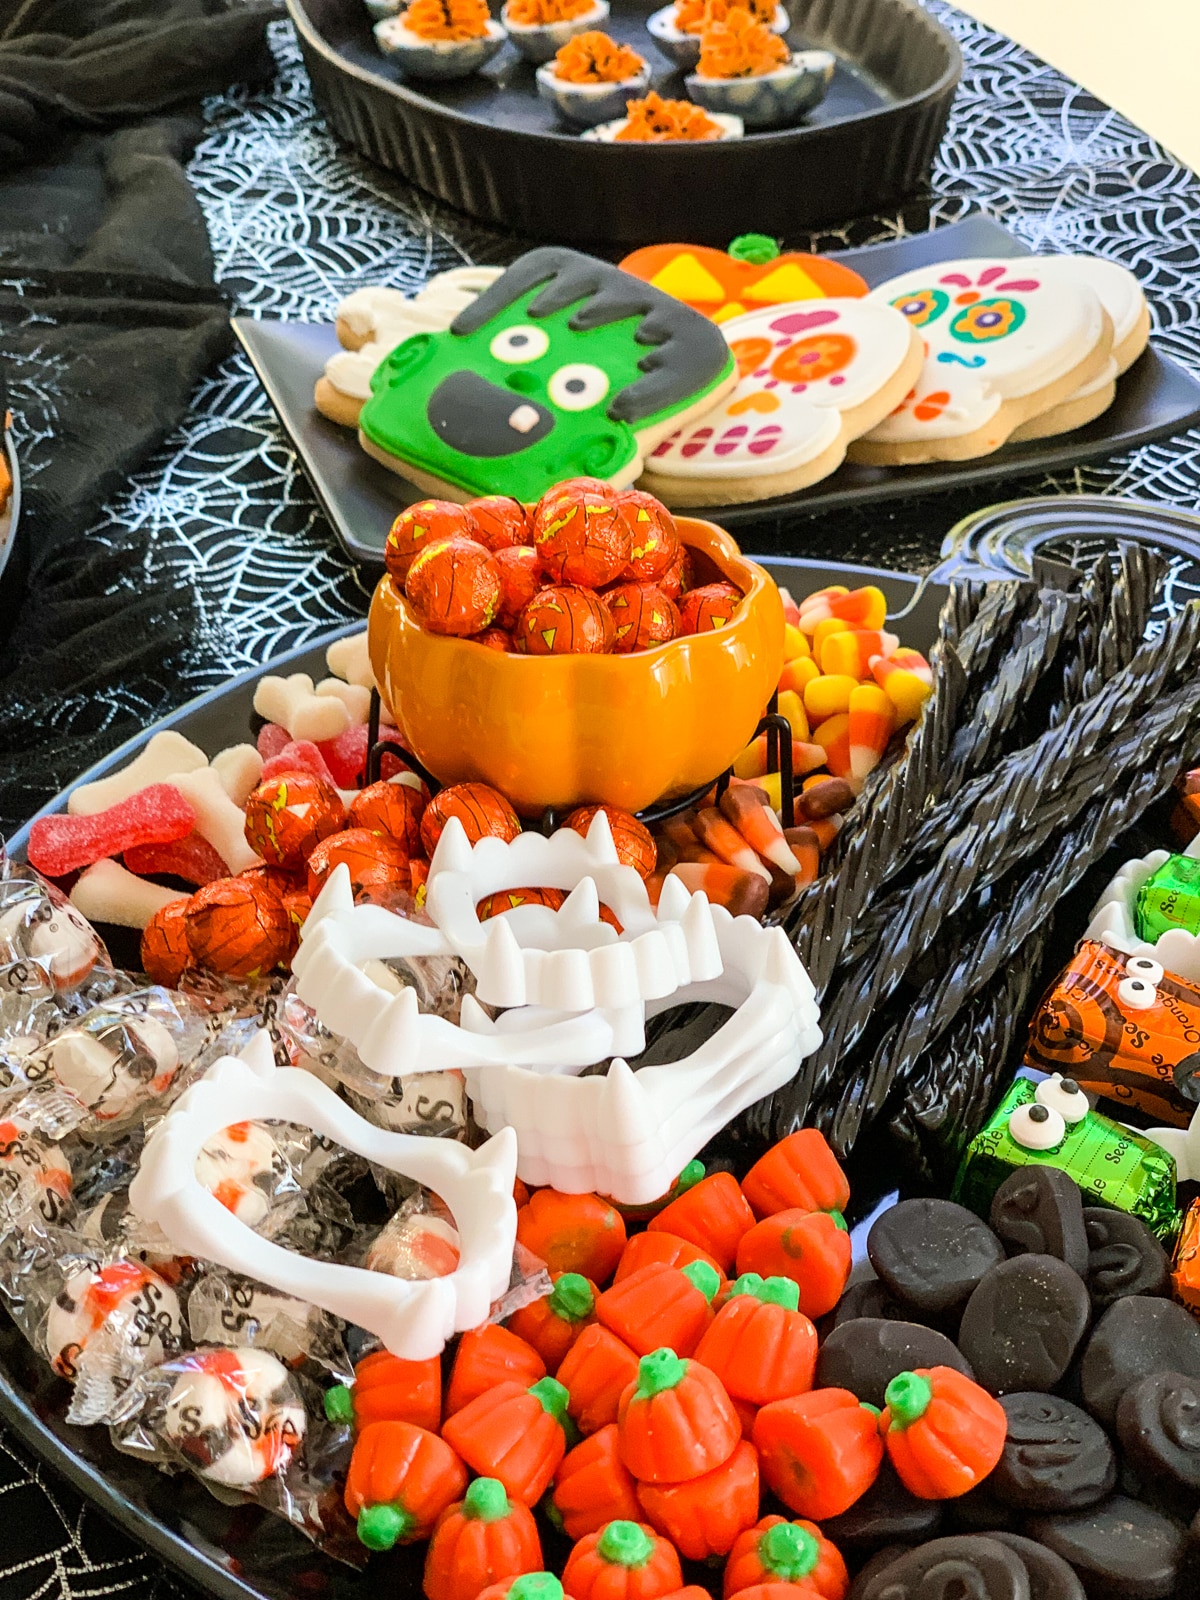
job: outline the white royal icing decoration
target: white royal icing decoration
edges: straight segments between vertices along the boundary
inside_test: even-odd
[[[1104,313],[1099,295],[1081,276],[1042,272],[1039,258],[1016,258],[1004,261],[970,260],[938,263],[892,278],[872,291],[869,300],[896,306],[926,343],[926,359],[914,390],[901,406],[866,436],[873,442],[901,443],[966,435],[986,426],[1005,402],[1032,394],[1064,378],[1094,350],[1102,336]]]
[[[906,321],[888,306],[863,299],[825,299],[771,306],[731,318],[721,326],[739,362],[739,381],[723,404],[669,437],[654,451],[648,466],[652,474],[675,477],[751,477],[788,472],[802,467],[835,445],[842,433],[842,414],[863,404],[888,383],[902,365],[912,345]]]

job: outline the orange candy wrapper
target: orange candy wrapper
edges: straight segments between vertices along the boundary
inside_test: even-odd
[[[1072,1077],[1083,1089],[1139,1108],[1158,1121],[1186,1127],[1200,1097],[1200,990],[1167,972],[1155,986],[1126,971],[1126,957],[1102,944],[1085,939],[1033,1017],[1025,1059],[1028,1066]]]

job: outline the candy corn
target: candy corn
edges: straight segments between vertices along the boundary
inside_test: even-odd
[[[901,647],[889,653],[882,652],[880,658],[870,661],[870,670],[875,681],[884,691],[895,708],[900,723],[914,722],[932,691],[932,672],[927,661],[918,651]]]
[[[809,740],[810,734],[809,720],[801,696],[793,690],[781,689],[778,695],[778,710],[787,720],[791,727],[793,740],[804,742]]]
[[[845,629],[826,638],[821,648],[820,657],[821,672],[828,674],[847,674],[861,681],[869,675],[873,658],[890,656],[900,645],[897,635],[881,630],[863,630]]]
[[[801,866],[784,837],[782,827],[770,803],[766,792],[752,785],[745,784],[731,787],[721,796],[720,811],[758,855],[784,872],[794,875],[801,870]]]
[[[711,903],[721,905],[735,915],[761,916],[767,907],[769,888],[767,875],[760,876],[723,863],[708,865],[680,862],[672,871],[691,893],[704,892]]]
[[[850,759],[849,718],[848,712],[841,712],[825,718],[814,731],[812,739],[826,751],[826,766],[833,775],[849,779],[851,775]]]
[[[735,777],[745,780],[757,781],[767,774],[768,766],[767,748],[767,734],[759,735],[738,757],[732,767]],[[809,741],[794,740],[792,742],[792,768],[794,777],[798,779],[824,765],[825,755],[821,747]]]
[[[879,763],[895,729],[896,713],[892,700],[878,684],[860,684],[849,696],[849,754],[852,779],[861,783]]]
[[[886,598],[880,589],[873,585],[840,594],[824,591],[810,596],[800,604],[799,626],[807,633],[812,634],[819,623],[828,618],[838,618],[855,628],[874,629],[882,627],[886,617]]]
[[[805,887],[814,881],[819,871],[821,848],[817,832],[810,826],[800,826],[785,830],[784,837],[799,864],[799,870],[796,874],[797,887]]]
[[[812,631],[812,650],[815,657],[819,661],[822,648],[826,640],[833,635],[851,630],[851,624],[845,620],[837,617],[825,618],[818,622]]]
[[[702,846],[728,864],[759,876],[769,882],[770,874],[741,834],[717,808],[705,808],[698,812],[692,825]]]
[[[804,708],[810,723],[814,728],[826,719],[848,711],[852,692],[858,685],[858,680],[853,676],[839,674],[821,676],[813,679],[804,689]]]
[[[807,637],[800,629],[789,622],[785,624],[784,657],[785,663],[798,658],[807,658],[811,656],[811,648]]]
[[[806,684],[820,676],[820,669],[816,661],[810,655],[793,659],[786,662],[782,671],[779,682],[779,691],[793,690],[802,695]]]

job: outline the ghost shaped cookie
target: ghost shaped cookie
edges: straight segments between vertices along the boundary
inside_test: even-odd
[[[904,399],[922,366],[923,348],[919,336],[893,307],[864,298],[812,300],[768,307],[731,318],[721,325],[738,363],[739,381],[727,399],[707,414],[672,432],[650,456],[640,486],[673,506],[724,505],[785,494],[819,481],[840,466],[849,442],[876,425]]]
[[[925,358],[916,384],[896,410],[850,447],[851,460],[874,465],[900,465],[942,460],[967,460],[993,452],[1026,423],[1060,405],[1109,372],[1114,327],[1095,288],[1078,276],[1065,276],[1056,269],[1043,274],[1037,257],[1000,261],[977,259],[947,262],[915,269],[876,287],[868,299],[898,309],[924,342]]]
[[[571,250],[549,247],[527,252],[457,317],[446,331],[417,334],[396,347],[372,374],[372,395],[359,417],[360,441],[367,452],[428,494],[464,501],[496,493],[535,502],[547,488],[567,477],[590,475],[622,488],[636,480],[647,452],[667,434],[717,404],[737,379],[734,361],[721,329],[700,313],[613,266]]]

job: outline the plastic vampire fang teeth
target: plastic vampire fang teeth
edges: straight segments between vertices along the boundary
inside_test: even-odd
[[[516,1136],[504,1129],[477,1151],[453,1141],[392,1133],[370,1125],[316,1078],[300,1069],[274,1067],[269,1036],[259,1032],[240,1058],[223,1057],[183,1094],[149,1138],[128,1195],[136,1215],[159,1226],[178,1252],[215,1261],[374,1332],[394,1355],[420,1361],[438,1354],[452,1334],[479,1325],[508,1286],[516,1231],[516,1210],[512,1195],[516,1161]],[[233,1122],[282,1120],[310,1128],[367,1159],[436,1191],[449,1207],[460,1238],[460,1265],[448,1276],[416,1281],[303,1257],[255,1234],[228,1211],[195,1178],[195,1160],[207,1141]]]
[[[669,894],[654,912],[639,874],[618,861],[606,815],[598,811],[585,838],[566,828],[547,839],[529,831],[510,842],[485,837],[472,847],[457,819],[449,819],[430,866],[426,906],[435,929],[381,911],[348,923],[341,913],[349,900],[348,885],[337,891],[332,878],[310,912],[293,969],[311,993],[301,995],[320,1010],[311,977],[314,968],[326,977],[325,954],[333,948],[341,965],[358,966],[365,958],[454,953],[463,959],[475,976],[478,1000],[502,1007],[538,1005],[553,1011],[579,1012],[665,998],[684,985],[716,978],[722,971],[706,898]],[[567,890],[568,898],[556,912],[545,906],[522,906],[482,925],[475,908],[485,896],[528,883]],[[601,903],[610,908],[623,928],[621,935],[598,915]]]

